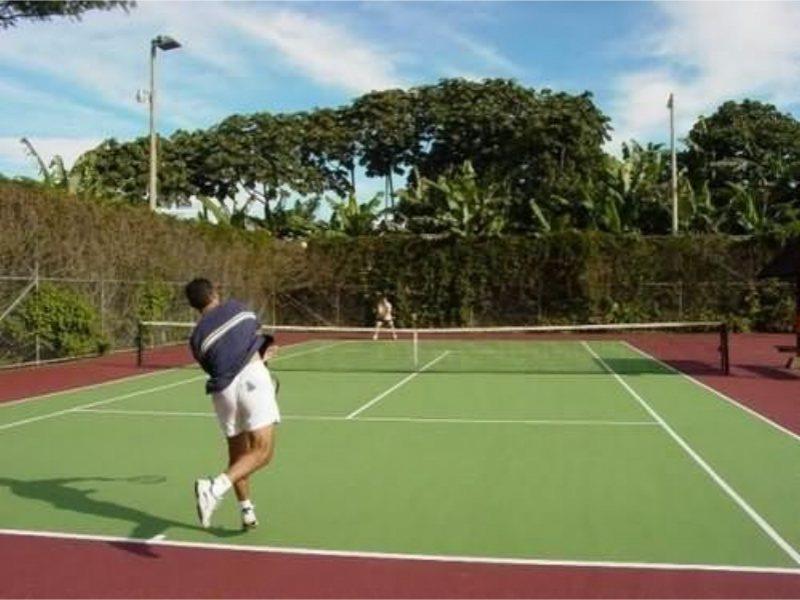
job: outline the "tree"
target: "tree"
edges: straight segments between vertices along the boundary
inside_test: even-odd
[[[288,239],[306,238],[318,232],[324,228],[324,224],[317,217],[320,201],[318,197],[306,199],[295,199],[293,206],[287,206],[287,200],[279,200],[265,219],[258,220],[259,226],[270,232],[274,237]]]
[[[332,211],[329,226],[330,231],[342,233],[349,236],[361,236],[373,234],[380,216],[380,207],[383,201],[381,194],[376,194],[373,198],[364,203],[359,203],[354,195],[349,196],[346,200],[340,201],[328,199],[328,203]]]
[[[412,233],[442,234],[463,237],[496,237],[505,232],[508,225],[510,198],[502,187],[494,183],[482,183],[471,163],[467,161],[459,167],[439,176],[435,181],[417,175],[413,185],[399,193],[400,201],[395,211],[396,218]]]
[[[708,118],[701,117],[691,130],[687,139],[688,150],[681,157],[694,184],[708,183],[714,203],[718,206],[726,206],[739,195],[736,185],[768,194],[770,202],[798,204],[797,188],[800,183],[800,123],[790,115],[781,113],[772,105],[752,100],[739,102],[729,101],[724,103]]]
[[[768,189],[742,185],[744,184],[730,182],[729,186],[733,195],[730,203],[727,208],[722,211],[726,231],[735,234],[764,234],[773,233],[780,230],[782,226],[797,222],[800,217],[800,210],[796,207],[786,203],[776,203],[771,201]]]
[[[40,184],[45,187],[53,189],[59,189],[70,192],[74,192],[74,181],[69,176],[63,160],[61,156],[57,155],[53,157],[48,165],[35,148],[28,138],[23,137],[20,141],[25,148],[27,152],[35,162],[41,178]]]
[[[129,142],[121,143],[114,139],[109,139],[79,157],[70,172],[76,191],[94,198],[120,200],[134,204],[145,203],[149,174],[149,138],[142,137]],[[198,191],[197,185],[193,178],[197,165],[192,169],[187,163],[188,134],[178,131],[175,135],[176,142],[168,138],[159,138],[159,165],[158,174],[159,200],[162,205],[185,206]]]
[[[647,234],[664,234],[669,232],[671,218],[668,200],[669,184],[669,156],[660,145],[648,143],[645,147],[635,141],[622,145],[622,160],[609,160],[605,179],[599,189],[595,200],[590,207],[592,225],[598,229],[614,233],[631,232],[639,232]]]
[[[22,20],[46,21],[56,17],[64,17],[74,20],[79,20],[84,13],[93,10],[100,10],[107,11],[120,8],[126,12],[137,4],[133,1],[123,0],[2,0],[0,4],[0,29],[14,27]]]
[[[355,175],[356,145],[354,133],[350,128],[351,124],[347,118],[346,112],[332,109],[316,109],[307,113],[296,113],[292,118],[298,133],[298,138],[300,155],[299,160],[306,174],[318,181],[317,189],[333,192],[341,198],[355,193]]]
[[[536,228],[536,213],[530,208],[534,204],[543,208],[573,202],[583,186],[602,175],[604,164],[602,145],[608,138],[608,119],[594,105],[588,92],[577,96],[545,90],[538,92],[508,80],[496,79],[474,82],[456,79],[441,81],[438,85],[421,88],[423,121],[423,152],[417,164],[422,175],[430,179],[469,160],[482,183],[506,184],[513,200],[510,217],[514,231],[525,232]]]
[[[403,175],[408,167],[412,166],[419,155],[422,141],[419,119],[419,94],[417,90],[408,91],[396,89],[368,93],[356,99],[346,113],[346,118],[356,141],[360,157],[359,164],[365,168],[367,176],[384,178],[386,183],[385,196],[391,206],[394,202],[395,190],[393,175]]]

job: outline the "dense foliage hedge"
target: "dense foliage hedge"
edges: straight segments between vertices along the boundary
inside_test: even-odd
[[[38,338],[43,355],[56,357],[69,356],[78,356],[105,352],[109,346],[109,342],[101,330],[98,312],[87,299],[71,290],[49,285],[44,285],[25,298],[10,316],[0,324],[0,331],[14,343],[21,347],[28,346]]]
[[[366,322],[376,294],[381,290],[394,297],[402,320],[409,325],[412,314],[421,325],[449,324],[456,325],[600,322],[727,318],[744,328],[784,329],[790,325],[792,295],[784,285],[755,281],[758,270],[779,245],[779,240],[706,236],[646,237],[571,232],[534,238],[514,237],[483,241],[452,239],[435,240],[406,236],[316,240],[309,249],[313,272],[326,276],[316,283],[320,287],[349,283],[362,294],[364,313],[353,317]]]
[[[0,185],[0,273],[26,275],[37,261],[42,275],[109,282],[100,290],[71,286],[103,311],[101,339],[108,338],[115,347],[131,343],[136,317],[187,320],[192,315],[183,302],[179,284],[200,273],[220,282],[227,291],[252,304],[266,322],[365,324],[371,321],[376,294],[386,292],[394,299],[402,325],[462,325],[626,321],[674,319],[729,318],[745,328],[778,329],[790,327],[792,294],[781,284],[756,282],[755,274],[779,245],[778,239],[719,236],[648,237],[569,232],[533,237],[510,237],[488,240],[391,235],[350,238],[342,236],[312,238],[307,248],[299,242],[275,241],[264,234],[177,220],[131,206],[92,202],[53,192]],[[0,298],[4,307],[10,296]]]

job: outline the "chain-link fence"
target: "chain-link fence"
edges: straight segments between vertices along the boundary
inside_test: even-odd
[[[0,275],[0,349],[0,365],[40,362],[74,356],[136,347],[137,320],[192,321],[196,316],[183,297],[184,282],[51,277],[33,274]],[[792,321],[793,285],[773,281],[673,282],[643,282],[634,287],[609,286],[592,292],[596,298],[586,320],[590,322],[632,322],[724,319],[741,329],[790,330]],[[239,298],[253,308],[263,323],[351,326],[371,325],[376,298],[381,291],[358,285],[299,286],[287,289],[246,290],[221,285],[223,296]],[[449,324],[469,326],[526,325],[572,322],[562,306],[547,293],[546,282],[534,282],[531,287],[487,291],[484,297],[469,299],[453,309]],[[390,292],[399,326],[428,325],[423,318],[428,304],[441,304],[441,298],[426,298],[423,290],[396,289]],[[98,343],[76,344],[69,327],[86,329]],[[158,338],[144,340],[149,346],[173,342],[167,331],[147,333]],[[85,323],[75,321],[75,303],[82,303]],[[42,290],[57,291],[58,304]]]

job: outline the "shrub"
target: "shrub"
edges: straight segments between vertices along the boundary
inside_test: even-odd
[[[48,357],[56,358],[106,352],[110,344],[101,331],[99,317],[95,308],[76,292],[51,285],[45,284],[27,296],[2,325],[4,334],[20,347],[30,346],[32,340],[38,336],[43,350]]]

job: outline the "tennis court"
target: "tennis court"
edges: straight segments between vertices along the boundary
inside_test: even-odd
[[[330,339],[316,336],[286,347],[271,365],[281,384],[279,399],[283,415],[275,463],[252,481],[262,527],[240,534],[237,506],[230,497],[218,511],[211,531],[197,525],[191,486],[194,477],[217,472],[225,459],[223,441],[202,387],[204,375],[192,368],[163,369],[140,377],[0,406],[0,529],[227,547],[276,548],[306,552],[518,563],[664,567],[690,565],[705,569],[800,574],[799,438],[613,336],[483,340],[445,336],[413,343],[408,340]]]

